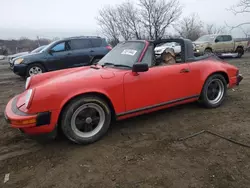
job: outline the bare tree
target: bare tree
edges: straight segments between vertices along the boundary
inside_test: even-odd
[[[101,28],[103,33],[112,41],[119,41],[120,37],[126,40],[133,38],[138,39],[146,38],[144,39],[158,39],[164,37],[166,33],[166,29],[172,24],[180,17],[182,8],[180,5],[178,0],[138,0],[140,4],[136,5],[128,0],[116,6],[108,6],[100,10],[97,19],[98,23]]]
[[[250,13],[250,0],[240,0],[237,4],[231,7],[230,9],[235,15],[237,14],[246,13]]]
[[[187,38],[191,40],[195,40],[201,36],[203,33],[204,35],[203,28],[203,24],[200,20],[198,15],[194,13],[187,17],[183,18],[177,26],[175,26],[175,28],[178,33],[180,37]]]
[[[220,26],[218,27],[214,24],[206,24],[206,25],[204,29],[204,33],[207,34],[216,34],[227,33],[227,31],[226,26]]]
[[[178,20],[181,14],[182,8],[180,5],[179,1],[175,0],[169,0],[168,2],[164,0],[139,0],[140,12],[141,20],[143,24],[143,25],[146,29],[148,36],[149,39],[157,39],[161,38],[165,35],[166,29],[167,28],[177,20]]]
[[[142,28],[140,19],[138,16],[139,9],[132,3],[130,1],[126,1],[117,7],[119,15],[119,25],[121,28],[119,29],[121,33],[126,32],[126,34],[128,37],[129,38],[141,39],[142,32]],[[126,39],[124,36],[123,38],[126,40]]]
[[[239,1],[236,5],[232,6],[229,10],[235,14],[236,15],[246,13],[250,13],[250,0],[239,0]],[[232,30],[236,28],[241,27],[241,26],[250,24],[250,22],[244,22],[237,25],[233,26],[228,26],[227,22],[226,25],[230,28],[232,28],[229,30]]]
[[[239,27],[239,28],[244,34],[246,38],[249,38],[250,36],[250,28],[249,27],[245,29],[246,28]]]
[[[104,35],[109,38],[117,42],[118,44],[119,40],[119,31],[117,26],[118,22],[118,17],[116,8],[109,6],[107,6],[105,7],[99,11],[99,17],[97,17],[97,19],[98,23],[101,28]]]

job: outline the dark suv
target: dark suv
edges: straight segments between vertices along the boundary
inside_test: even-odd
[[[14,59],[10,62],[10,66],[14,73],[23,77],[28,77],[32,75],[38,74],[49,71],[53,71],[68,68],[83,66],[87,66],[96,63],[110,51],[113,48],[107,44],[106,39],[99,37],[89,37],[83,36],[85,37],[73,37],[60,40],[51,43],[38,53],[21,56]]]

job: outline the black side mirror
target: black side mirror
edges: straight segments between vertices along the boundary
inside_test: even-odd
[[[148,64],[139,62],[137,63],[135,63],[132,68],[132,72],[144,72],[148,71],[149,67],[148,68]]]
[[[220,41],[217,39],[215,39],[215,43],[218,43]]]
[[[48,53],[52,55],[54,51],[51,49],[50,50],[49,48]]]

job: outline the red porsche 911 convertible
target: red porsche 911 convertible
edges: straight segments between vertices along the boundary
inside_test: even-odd
[[[13,128],[18,128],[23,132],[34,137],[45,136],[55,137],[59,128],[60,128],[67,138],[72,141],[79,144],[87,144],[92,143],[98,140],[107,132],[112,120],[119,120],[162,109],[181,104],[197,101],[208,108],[215,108],[220,106],[224,101],[228,88],[231,88],[239,84],[243,78],[239,73],[238,68],[225,62],[214,56],[208,56],[194,57],[192,42],[187,39],[166,39],[157,41],[129,41],[120,43],[96,64],[91,66],[61,70],[33,76],[27,79],[24,92],[11,99],[7,105],[5,111],[5,118]],[[181,53],[177,56],[171,53],[175,63],[161,63],[165,59],[155,57],[154,48],[161,43],[176,42],[181,45]]]

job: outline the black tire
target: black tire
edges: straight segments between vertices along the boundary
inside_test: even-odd
[[[26,73],[26,77],[30,77],[31,76],[30,71],[32,69],[36,67],[40,69],[38,70],[41,70],[41,73],[47,72],[46,71],[43,65],[38,63],[35,63],[30,65],[27,67]],[[40,72],[39,73],[40,75]]]
[[[212,50],[210,48],[206,48],[208,49],[205,49],[204,53],[205,55],[209,55],[213,54]]]
[[[227,92],[227,83],[223,75],[219,74],[213,74],[215,75],[211,75],[206,81],[203,87],[200,97],[199,101],[204,107],[209,108],[215,108],[220,107],[223,102],[226,96]],[[210,84],[214,82],[218,82],[218,85],[221,85],[222,89],[220,90],[224,93],[219,97],[217,95],[218,99],[217,102],[215,99],[214,101],[210,100],[208,96],[208,92],[212,92],[209,89]]]
[[[237,57],[237,58],[241,58],[243,56],[244,52],[243,48],[239,47],[236,49]]]
[[[62,114],[61,123],[61,128],[65,136],[71,141],[78,144],[89,144],[94,142],[98,140],[105,135],[105,134],[109,128],[111,121],[111,111],[106,101],[99,97],[93,96],[87,95],[89,96],[84,96],[77,98],[73,100],[67,105]],[[99,123],[102,121],[101,116],[99,112],[100,118],[97,127],[93,129],[93,130],[89,132],[95,132],[96,128],[99,131],[94,134],[89,136],[84,136],[81,134],[89,134],[81,131],[77,128],[76,121],[79,114],[75,115],[82,108],[86,107],[87,108],[91,108],[91,106],[96,106],[100,110],[102,109],[104,117],[104,123]],[[86,127],[88,117],[87,117],[84,122],[83,122]],[[82,120],[80,120],[81,122],[81,127],[82,125]],[[91,123],[89,124],[92,124],[92,120],[91,118]],[[72,121],[75,123],[72,124]],[[74,121],[74,117],[75,117],[75,121]],[[101,126],[98,125],[101,124]]]

